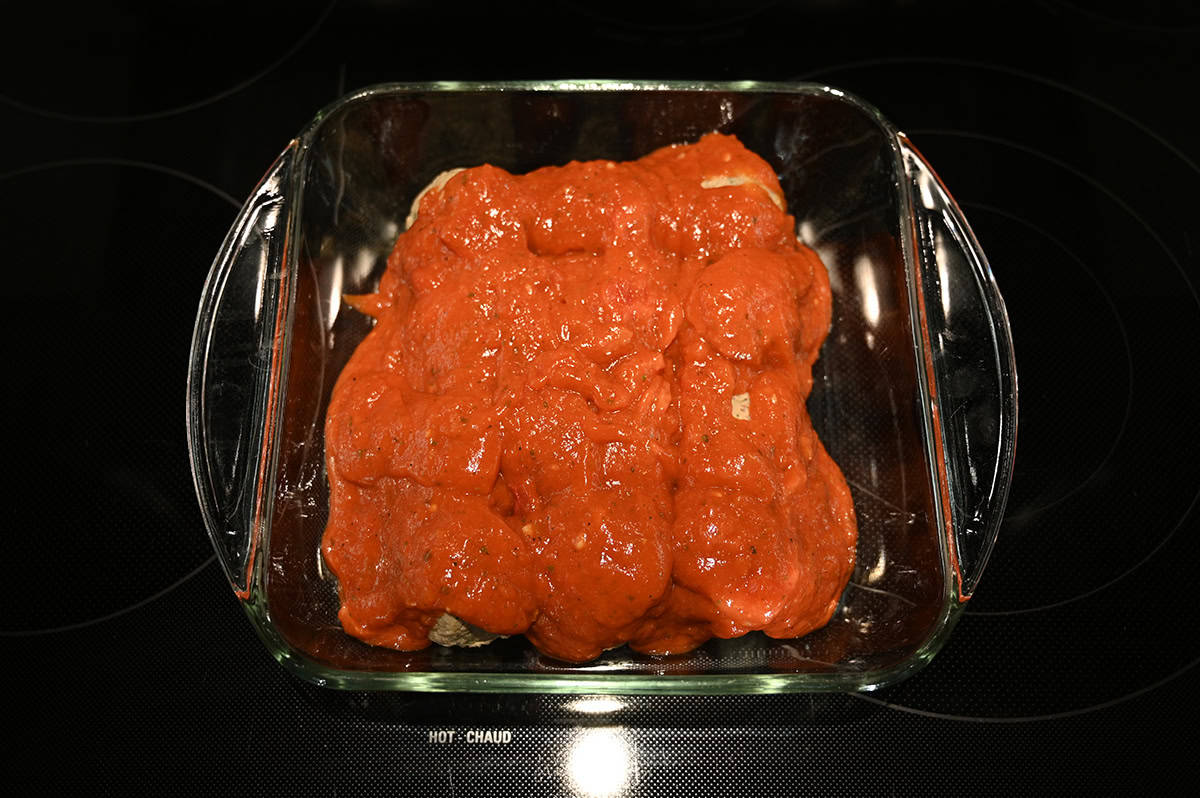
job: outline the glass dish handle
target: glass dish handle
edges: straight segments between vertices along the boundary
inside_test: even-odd
[[[248,599],[255,554],[270,497],[259,490],[273,464],[270,450],[278,343],[280,311],[284,306],[283,283],[288,215],[285,211],[296,145],[294,141],[271,166],[239,213],[222,244],[205,283],[191,346],[186,407],[189,449],[194,483],[207,530],[222,566],[237,596]]]
[[[916,305],[921,316],[920,334],[927,337],[921,348],[927,355],[926,372],[930,378],[930,414],[945,491],[940,501],[950,509],[946,520],[952,571],[959,602],[965,602],[974,591],[996,539],[1011,482],[1015,452],[1017,413],[1017,378],[1010,328],[1004,302],[982,249],[953,198],[923,156],[902,134],[900,140],[915,228],[914,240],[920,277]]]

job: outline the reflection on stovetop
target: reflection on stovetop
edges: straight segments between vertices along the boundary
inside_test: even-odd
[[[881,705],[856,694],[832,693],[809,693],[769,696],[750,702],[743,696],[653,696],[455,693],[435,694],[370,692],[330,690],[297,680],[292,682],[301,700],[334,716],[377,723],[440,727],[507,728],[515,725],[599,726],[620,725],[700,729],[733,724],[763,726],[823,725],[849,722],[881,711]]]
[[[119,4],[116,10],[39,8],[1,53],[0,117],[12,143],[0,151],[6,250],[4,329],[12,378],[6,395],[11,595],[0,628],[15,682],[38,697],[36,710],[11,713],[28,749],[71,742],[71,776],[127,781],[157,762],[159,777],[244,787],[251,757],[262,778],[330,787],[350,775],[424,786],[427,792],[654,794],[700,779],[711,794],[756,781],[760,795],[802,785],[835,792],[848,772],[973,783],[980,749],[1011,785],[1031,785],[1058,767],[1114,785],[1134,754],[1158,765],[1186,755],[1182,738],[1156,734],[1166,720],[1191,720],[1200,700],[1195,680],[1200,648],[1188,586],[1197,555],[1200,425],[1188,374],[1200,334],[1195,198],[1200,195],[1200,149],[1180,108],[1195,91],[1200,22],[1194,3],[997,2],[969,21],[957,3],[924,1],[701,4],[685,19],[631,4],[563,4],[535,20],[503,9],[456,15],[434,5],[321,0],[283,5],[183,4],[183,19],[151,4]],[[720,697],[432,695],[341,693],[298,682],[266,657],[228,591],[201,526],[187,465],[182,403],[187,345],[204,275],[239,205],[282,147],[318,109],[344,92],[378,81],[569,76],[799,79],[826,82],[869,99],[914,140],[958,199],[989,257],[1011,315],[1021,389],[1017,467],[1005,522],[980,588],[945,649],[917,676],[879,693]],[[885,791],[899,782],[866,780],[862,792]],[[185,743],[184,722],[203,740]]]
[[[192,322],[182,310],[195,304],[209,262],[240,202],[204,181],[148,163],[98,158],[44,164],[2,179],[2,217],[12,226],[6,242],[20,256],[7,273],[4,290],[14,299],[4,316],[6,339],[13,343],[8,361],[21,389],[3,394],[4,417],[23,420],[8,429],[8,447],[25,453],[21,464],[28,474],[48,476],[67,488],[53,497],[39,495],[36,481],[29,480],[29,500],[13,503],[8,520],[14,528],[60,530],[67,534],[45,534],[23,552],[23,566],[11,572],[8,585],[19,594],[39,596],[1,626],[4,631],[41,631],[72,627],[129,610],[213,558],[211,546],[173,532],[194,526],[195,499],[177,417],[182,399],[177,379],[164,378],[190,340]]]

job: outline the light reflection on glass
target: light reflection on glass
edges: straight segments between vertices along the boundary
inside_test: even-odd
[[[254,313],[256,321],[260,319],[263,309],[263,303],[265,299],[266,281],[269,270],[269,259],[272,239],[279,226],[280,208],[279,203],[273,203],[263,208],[260,219],[252,226],[248,228],[248,234],[258,238],[259,264],[256,287]]]
[[[881,579],[886,573],[887,562],[886,549],[880,548],[877,560],[865,577],[868,584],[873,584]]]
[[[269,268],[269,247],[266,241],[262,239],[259,243],[258,251],[259,259],[256,277],[256,282],[254,300],[254,318],[256,322],[260,320],[265,296],[266,279]]]
[[[838,253],[836,248],[832,246],[826,247],[813,247],[822,261],[826,266],[832,292],[836,295],[841,293],[843,289],[842,276],[842,270],[837,258]]]
[[[721,125],[727,124],[733,120],[734,116],[734,109],[732,101],[728,99],[723,99],[720,103]]]
[[[265,231],[274,231],[279,223],[280,211],[280,205],[276,202],[266,206],[263,212],[262,221],[258,224],[259,228]]]
[[[591,714],[604,714],[618,711],[624,708],[624,702],[614,697],[598,696],[590,696],[577,699],[568,703],[565,708],[575,711]]]
[[[804,244],[811,247],[815,245],[816,230],[814,224],[809,220],[803,220],[798,224],[797,231],[797,238]]]
[[[954,297],[952,286],[951,275],[962,268],[962,251],[953,240],[953,233],[945,232],[955,230],[956,224],[949,210],[945,208],[942,213],[944,229],[937,231],[934,242],[936,259],[938,264],[941,302],[945,321],[949,323]]]
[[[922,171],[919,175],[917,181],[922,203],[925,208],[932,210],[937,207],[933,194],[932,179],[928,173]]]
[[[384,220],[382,227],[382,237],[384,241],[393,242],[401,231],[399,225],[393,220],[387,219],[389,220]]]
[[[611,728],[583,729],[566,751],[566,775],[575,793],[592,798],[606,798],[623,794],[630,785],[633,762],[633,751],[621,727]]]
[[[867,256],[862,256],[855,263],[855,274],[862,300],[863,315],[868,324],[873,327],[877,326],[880,318],[881,312],[878,289],[875,279],[875,272],[873,264]]]

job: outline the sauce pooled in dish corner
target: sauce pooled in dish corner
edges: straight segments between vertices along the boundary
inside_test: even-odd
[[[771,167],[731,137],[711,133],[693,144],[666,147],[633,162],[576,162],[516,176],[489,165],[463,170],[437,180],[420,198],[410,229],[399,236],[376,294],[347,299],[377,322],[338,378],[325,423],[331,512],[323,541],[324,559],[338,581],[343,629],[367,643],[412,651],[434,642],[469,645],[523,632],[547,656],[582,662],[621,644],[656,655],[689,651],[713,636],[729,638],[757,630],[781,639],[800,636],[827,623],[853,570],[857,528],[848,485],[812,429],[805,403],[812,386],[811,368],[832,321],[828,274],[815,253],[797,241]]]

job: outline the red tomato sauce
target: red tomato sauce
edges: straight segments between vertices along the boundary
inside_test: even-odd
[[[812,386],[811,369],[832,321],[829,279],[817,255],[796,240],[794,219],[780,208],[782,191],[770,167],[733,137],[710,134],[693,144],[666,147],[633,162],[574,162],[517,176],[488,165],[462,171],[422,197],[414,226],[399,236],[376,294],[347,299],[377,321],[337,380],[325,424],[331,508],[322,546],[325,562],[338,579],[341,623],[350,635],[372,644],[410,651],[426,646],[434,623],[445,612],[492,634],[525,634],[545,655],[582,662],[621,644],[652,654],[685,653],[713,636],[731,638],[759,629],[772,637],[795,638],[828,623],[855,563],[856,522],[849,488],[812,428],[805,403]]]

